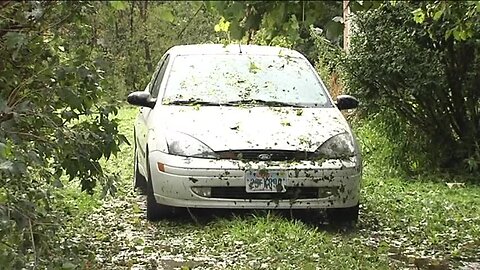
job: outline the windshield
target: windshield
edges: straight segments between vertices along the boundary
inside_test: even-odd
[[[212,104],[246,104],[251,101],[251,104],[258,106],[275,106],[274,104],[285,106],[326,107],[332,107],[324,88],[311,67],[305,59],[297,57],[291,57],[279,55],[242,55],[192,55],[178,56],[174,58],[163,100],[163,104],[185,104],[190,101]]]

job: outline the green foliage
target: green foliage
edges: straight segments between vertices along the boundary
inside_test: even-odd
[[[97,11],[93,16],[94,38],[105,53],[109,65],[105,75],[110,84],[111,98],[115,100],[125,100],[126,95],[131,92],[143,90],[150,79],[156,65],[166,50],[174,45],[204,43],[218,41],[221,35],[214,32],[215,21],[209,13],[205,12],[205,8],[202,2],[182,1],[163,2],[157,1],[134,1],[130,2],[113,1],[109,2],[97,2],[93,3]]]
[[[336,17],[342,14],[341,2],[330,2],[312,1],[308,2],[288,1],[251,1],[247,2],[237,1],[206,1],[207,6],[218,13],[231,23],[229,30],[234,40],[241,40],[246,34],[251,35],[260,29],[264,29],[265,40],[269,43],[277,36],[284,36],[294,41],[300,38],[299,26],[295,27],[295,25],[301,25],[303,34],[308,34],[308,26],[313,25],[316,27],[325,27],[327,32],[330,32],[332,39],[337,39],[342,33],[343,29],[342,24]]]
[[[241,40],[247,44],[251,43],[263,45],[273,45],[297,49],[304,53],[313,62],[316,58],[313,41],[309,34],[310,26],[323,28],[330,39],[337,44],[341,44],[343,29],[343,25],[338,19],[342,12],[342,3],[330,1],[244,1],[205,1],[207,8],[214,14],[219,14],[225,21],[229,22],[228,32],[229,36],[232,40]],[[221,27],[219,23],[217,27]]]
[[[313,41],[317,57],[315,63],[316,68],[324,82],[327,83],[327,79],[331,78],[334,73],[338,72],[341,66],[342,62],[341,60],[344,56],[344,51],[339,47],[332,43],[325,37],[316,29],[312,26],[310,28],[310,35]],[[332,85],[329,86],[331,87],[330,91],[334,90]]]
[[[402,3],[394,5],[386,4],[377,9],[357,14],[356,19],[357,31],[352,39],[351,50],[343,66],[345,70],[344,78],[350,90],[362,100],[364,112],[379,118],[390,135],[389,139],[393,140],[412,158],[405,159],[407,171],[441,167],[447,168],[458,167],[466,160],[476,156],[479,150],[477,141],[480,136],[480,125],[478,80],[480,59],[478,37],[480,31],[478,23],[472,26],[476,35],[466,40],[457,40],[446,34],[452,27],[447,25],[454,19],[433,14],[436,19],[426,19],[420,24],[414,21],[420,21],[417,4]],[[454,10],[462,10],[468,13],[471,7],[469,3],[456,3]],[[464,18],[465,12],[447,12],[458,20]],[[424,152],[428,153],[428,158],[414,157]],[[425,18],[430,18],[428,12]]]
[[[423,139],[423,134],[419,134],[416,130],[411,128],[407,123],[398,118],[394,111],[390,110],[384,110],[381,112],[362,117],[356,117],[353,122],[353,127],[361,145],[364,167],[366,172],[374,172],[378,175],[380,170],[382,174],[394,177],[407,177],[413,174],[422,174],[427,171],[431,173],[434,169],[424,167],[431,164],[431,159],[428,153],[419,142]]]
[[[478,39],[478,24],[480,21],[480,2],[476,1],[466,1],[459,5],[456,1],[438,1],[434,2],[423,2],[420,7],[412,11],[416,23],[425,24],[431,38],[434,39],[443,38],[447,41],[452,35],[456,41],[466,41],[473,38]]]
[[[114,176],[105,172],[99,162],[118,153],[120,144],[127,139],[118,133],[118,123],[110,117],[118,112],[115,105],[99,102],[105,94],[106,83],[103,78],[105,68],[102,53],[97,51],[90,38],[93,30],[87,15],[93,11],[92,6],[86,3],[40,2],[2,3],[2,16],[0,20],[0,110],[0,252],[0,266],[7,268],[20,268],[28,262],[35,266],[55,239],[49,238],[58,227],[56,220],[60,215],[55,206],[55,190],[63,185],[63,176],[78,180],[83,190],[92,194],[97,182],[101,183],[105,193],[114,192]]]
[[[172,45],[205,42],[215,39],[213,29],[214,23],[204,11],[203,2],[134,2],[110,1],[73,3],[59,2],[6,2],[1,4],[0,37],[0,155],[0,266],[7,268],[20,268],[25,265],[36,266],[54,248],[61,254],[69,247],[59,244],[54,232],[62,229],[60,222],[64,217],[61,194],[58,190],[63,188],[68,180],[78,182],[82,190],[90,194],[98,189],[104,195],[116,193],[115,177],[120,172],[116,170],[104,171],[105,162],[120,151],[120,144],[128,141],[118,131],[118,122],[111,117],[117,114],[116,104],[129,92],[143,89],[161,55]],[[74,266],[69,260],[63,261],[59,255],[60,261],[56,261],[56,268],[70,268]]]

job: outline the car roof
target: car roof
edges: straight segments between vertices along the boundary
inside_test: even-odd
[[[193,45],[180,45],[172,47],[166,52],[171,56],[180,55],[203,55],[207,54],[224,55],[242,54],[253,55],[278,55],[294,57],[303,57],[303,55],[296,51],[287,48],[272,46],[249,45],[233,44],[226,45],[220,44],[197,44]]]

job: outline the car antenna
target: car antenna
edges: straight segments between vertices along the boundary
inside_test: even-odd
[[[241,44],[240,43],[238,44],[239,48],[239,52],[242,53]]]

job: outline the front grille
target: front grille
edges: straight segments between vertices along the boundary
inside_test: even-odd
[[[261,199],[268,200],[275,199],[279,200],[290,199],[311,199],[318,198],[318,188],[312,187],[289,187],[286,192],[282,193],[247,193],[244,187],[211,187],[211,197],[214,198],[239,199]]]
[[[282,150],[231,150],[227,151],[220,151],[214,152],[222,159],[230,159],[250,161],[262,161],[260,160],[269,161],[292,161],[309,160],[315,158],[315,153],[313,152],[302,151]],[[264,157],[268,156],[268,158]]]

